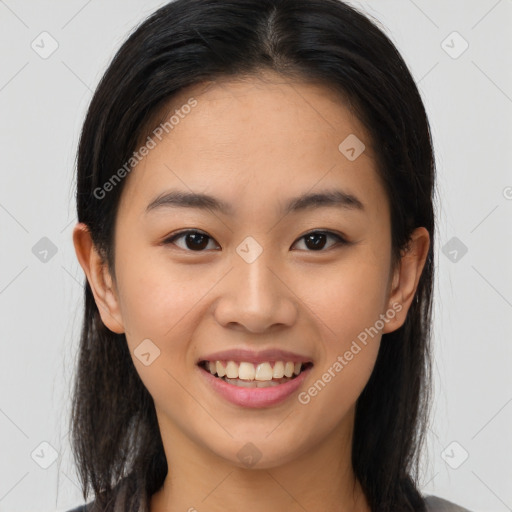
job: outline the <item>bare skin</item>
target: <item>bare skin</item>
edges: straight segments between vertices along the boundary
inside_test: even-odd
[[[317,84],[288,83],[281,77],[268,75],[266,80],[254,77],[217,81],[206,89],[203,84],[189,88],[174,99],[173,111],[193,96],[198,103],[127,177],[116,221],[115,276],[111,275],[95,248],[84,224],[76,224],[73,237],[77,256],[88,278],[105,325],[115,333],[125,333],[135,367],[154,400],[169,468],[163,487],[151,497],[150,512],[206,510],[210,512],[261,511],[369,512],[370,508],[353,471],[350,458],[356,400],[370,378],[383,334],[398,329],[403,323],[415,293],[428,250],[429,236],[426,229],[417,227],[399,264],[392,266],[390,211],[387,196],[376,170],[371,143],[361,124],[335,93]],[[349,349],[360,334],[385,314],[387,322],[361,349],[307,404],[299,401],[296,393],[278,405],[260,409],[246,408],[227,401],[206,384],[196,363],[200,356],[222,349],[245,348],[256,351],[275,347],[306,355],[315,363],[300,391],[305,392]],[[233,206],[233,215],[194,208],[156,208],[146,213],[147,205],[157,196],[172,189],[208,193]],[[282,215],[281,206],[299,195],[338,188],[358,198],[364,209],[324,206]],[[339,150],[338,145],[351,133],[367,145],[363,153],[352,162]],[[168,244],[162,242],[183,229],[198,230],[209,237],[200,251],[184,236]],[[133,353],[146,338],[160,349],[160,355],[147,367]],[[256,260],[248,264],[235,250],[250,235],[263,250]],[[250,442],[260,452],[259,462],[248,468],[236,454]],[[329,235],[317,250],[304,236],[319,230],[341,235],[350,243],[344,244]]]

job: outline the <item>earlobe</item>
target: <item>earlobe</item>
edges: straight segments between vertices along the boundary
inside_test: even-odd
[[[423,227],[418,227],[412,233],[408,245],[402,254],[400,261],[395,268],[389,294],[388,305],[389,310],[394,310],[396,313],[392,319],[384,326],[383,333],[393,332],[399,328],[404,324],[408,311],[415,295],[428,253],[430,244],[430,238],[428,230]]]
[[[73,231],[73,242],[78,260],[86,275],[103,322],[108,329],[116,333],[120,334],[125,332],[120,311],[119,303],[113,280],[105,262],[98,252],[93,242],[87,225],[83,223],[77,223]]]

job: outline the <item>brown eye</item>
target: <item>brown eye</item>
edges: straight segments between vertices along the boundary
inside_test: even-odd
[[[176,240],[180,239],[184,239],[184,246],[180,246],[179,244],[175,244],[179,247],[189,251],[202,252],[208,245],[208,241],[213,239],[204,233],[194,230],[188,230],[174,235],[170,238],[164,241],[164,244],[174,244]]]
[[[203,252],[208,246],[209,241],[213,241],[213,239],[205,233],[195,230],[187,230],[176,234],[164,241],[164,244],[173,244],[185,250],[196,252]],[[348,243],[342,236],[328,231],[314,231],[302,236],[299,240],[304,240],[307,252],[322,252],[325,248],[329,238],[336,240],[329,248],[336,245],[347,245]],[[184,245],[177,244],[176,240],[184,239]]]
[[[315,231],[302,236],[299,240],[304,240],[307,248],[310,252],[321,252],[325,248],[326,242],[329,238],[335,239],[339,245],[347,244],[347,241],[341,236],[331,232],[325,231]],[[337,245],[332,243],[331,248],[333,245]]]

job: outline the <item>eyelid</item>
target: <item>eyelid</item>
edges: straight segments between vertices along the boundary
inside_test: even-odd
[[[293,242],[292,247],[307,236],[314,234],[323,234],[329,237],[337,239],[337,243],[333,244],[329,249],[321,249],[317,251],[313,250],[306,250],[303,252],[318,253],[324,253],[329,251],[333,248],[339,246],[346,246],[354,243],[350,242],[345,235],[339,232],[328,229],[317,228],[307,232],[300,236]],[[219,245],[214,238],[202,230],[190,228],[179,231],[175,233],[163,240],[162,245],[168,245],[173,244],[175,240],[190,233],[200,234],[205,236]],[[195,253],[203,253],[208,251],[206,250],[195,251],[188,249],[178,248],[186,252]]]
[[[189,228],[190,229],[185,229],[174,233],[168,237],[165,238],[162,242],[163,245],[172,245],[175,240],[181,237],[190,233],[198,234],[203,235],[212,240],[218,245],[214,238],[207,233],[201,230],[197,229]],[[187,249],[183,249],[179,247],[177,249],[181,249],[186,252],[197,253],[201,253],[206,252],[205,250],[199,251],[194,251]]]
[[[303,234],[299,236],[293,244],[292,247],[298,243],[303,242],[306,237],[310,235],[314,235],[321,234],[325,235],[336,240],[336,242],[329,247],[325,249],[316,250],[303,250],[303,252],[315,254],[316,253],[320,254],[329,252],[331,250],[341,246],[345,246],[351,244],[346,237],[340,233],[329,229],[314,229]]]

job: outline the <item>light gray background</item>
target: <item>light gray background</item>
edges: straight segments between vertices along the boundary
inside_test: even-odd
[[[437,155],[439,200],[436,258],[437,269],[435,313],[435,402],[423,473],[423,492],[448,498],[475,511],[503,512],[512,510],[512,402],[511,360],[512,294],[511,256],[512,212],[511,132],[512,106],[511,46],[512,0],[375,0],[367,2],[351,2],[377,19],[404,56],[420,88],[431,122]],[[133,26],[165,2],[134,0],[29,0],[0,0],[0,130],[1,168],[0,209],[1,256],[0,275],[1,346],[0,375],[0,512],[63,511],[82,502],[67,437],[70,387],[81,321],[83,272],[77,262],[71,240],[72,228],[76,221],[74,201],[74,159],[81,124],[91,95],[105,68]],[[31,48],[32,41],[48,50],[51,42],[40,33],[46,30],[58,44],[57,50],[45,60]],[[56,255],[32,252],[43,236],[55,245]],[[470,45],[460,56],[464,42],[455,31]],[[461,252],[460,243],[467,247],[467,254]]]

